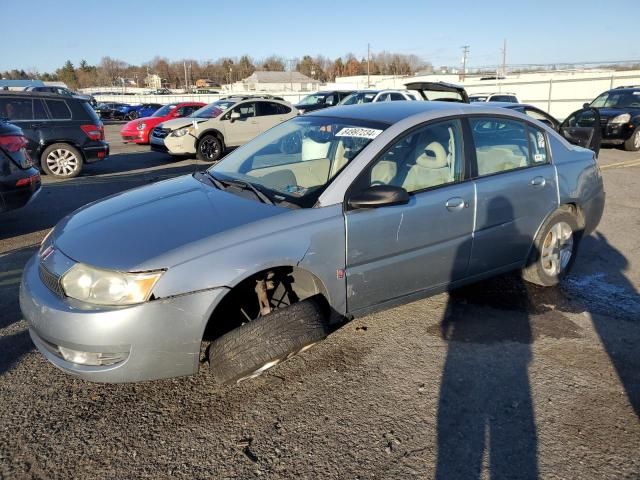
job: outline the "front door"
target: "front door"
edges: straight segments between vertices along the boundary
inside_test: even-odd
[[[551,164],[545,134],[541,129],[527,122],[497,117],[480,116],[470,119],[475,156],[474,171],[477,204],[476,223],[468,275],[472,276],[506,268],[516,268],[522,265],[527,258],[535,234],[547,215],[557,207],[557,196],[555,170]]]
[[[259,127],[256,115],[256,102],[250,101],[243,102],[235,106],[226,114],[225,124],[225,144],[229,146],[238,146],[243,145],[259,134]],[[236,119],[230,118],[233,112],[239,113],[240,117]]]
[[[565,139],[571,143],[594,151],[598,156],[601,142],[601,125],[600,116],[598,110],[594,108],[584,108],[573,113],[563,121],[559,128],[559,132]]]
[[[368,167],[350,189],[349,196],[373,185],[392,185],[405,188],[411,195],[409,204],[370,209],[346,211],[347,246],[346,265],[348,311],[354,312],[411,294],[442,287],[464,276],[470,255],[474,205],[473,184],[465,179],[461,122],[455,119],[424,126],[393,142],[382,155]]]

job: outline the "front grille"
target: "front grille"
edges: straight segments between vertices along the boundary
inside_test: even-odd
[[[156,127],[153,131],[153,136],[157,138],[162,138],[160,139],[166,138],[169,133],[171,132],[171,128],[167,128]]]
[[[600,121],[601,126],[606,126],[608,122],[609,119],[607,118],[602,118],[601,116]]]
[[[48,271],[44,266],[40,265],[39,270],[40,277],[44,284],[52,291],[57,295],[61,297],[65,297],[64,291],[60,282],[60,278],[56,275]]]

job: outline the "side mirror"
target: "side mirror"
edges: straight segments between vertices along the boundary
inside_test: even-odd
[[[410,199],[409,193],[404,188],[390,185],[377,185],[371,186],[348,199],[347,204],[350,209],[377,208],[387,206],[399,205],[408,203]]]
[[[240,119],[241,117],[240,113],[236,111],[232,111],[229,117],[231,122],[233,122],[236,120]]]
[[[584,103],[583,106],[584,109],[590,108],[590,104],[588,103]]]

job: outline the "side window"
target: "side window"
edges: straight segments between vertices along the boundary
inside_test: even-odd
[[[381,94],[376,101],[376,102],[380,102],[389,101],[389,93],[383,93],[385,94]]]
[[[191,114],[193,110],[188,106],[184,106],[177,109],[177,112],[180,117],[183,117]]]
[[[6,98],[0,98],[0,118],[6,118],[13,121],[32,120],[33,118],[32,103],[32,99],[4,97]]]
[[[405,188],[409,193],[456,182],[462,180],[464,160],[462,146],[462,132],[459,119],[425,126],[395,141],[375,163],[368,170],[368,185],[391,185]]]
[[[390,96],[390,100],[393,101],[401,101],[405,100],[405,97],[401,94],[397,92],[393,92],[389,94]]]
[[[292,109],[289,107],[285,105],[279,104],[275,104],[279,109],[279,113],[282,114],[288,114],[290,113]]]
[[[325,96],[325,101],[324,103],[328,105],[335,105],[337,102],[336,96],[334,95],[330,95],[326,97]]]
[[[281,113],[280,109],[278,104],[270,102],[258,102],[258,109],[257,116],[264,116],[277,115]]]
[[[59,120],[66,120],[72,118],[71,112],[69,108],[64,100],[45,100],[52,119]]]
[[[532,165],[529,149],[529,140],[527,130],[523,123],[507,119],[482,117],[470,119],[471,126],[476,152],[478,175],[484,176],[525,167]]]
[[[46,113],[43,101],[40,99],[34,99],[33,104],[33,117],[36,121],[37,120],[47,119],[48,117],[47,113]]]
[[[547,145],[546,138],[544,132],[528,124],[529,145],[531,150],[532,164],[537,165],[549,163],[546,145]]]
[[[240,113],[240,117],[241,119],[253,117],[256,115],[255,110],[255,102],[246,102],[234,107],[233,111]]]

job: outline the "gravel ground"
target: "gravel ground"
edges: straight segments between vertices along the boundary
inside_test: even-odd
[[[608,195],[606,212],[598,232],[584,241],[573,276],[559,289],[541,289],[524,284],[513,274],[356,320],[337,330],[323,343],[273,369],[268,375],[236,386],[217,386],[204,368],[193,377],[126,385],[99,385],[76,380],[51,366],[33,348],[18,308],[17,291],[21,269],[44,234],[60,218],[85,203],[131,187],[205,166],[192,160],[169,164],[161,155],[112,142],[113,158],[90,167],[84,177],[64,182],[45,181],[43,193],[30,207],[3,217],[0,227],[0,426],[0,478],[216,478],[404,479],[409,478],[523,478],[640,479],[640,263],[640,194],[637,189],[640,166],[627,166],[640,156],[608,148],[600,154]],[[107,127],[112,139],[117,126]]]

